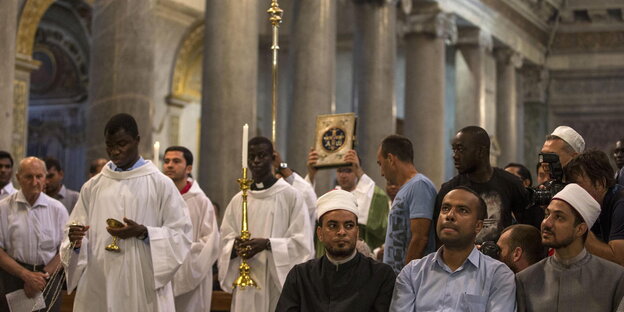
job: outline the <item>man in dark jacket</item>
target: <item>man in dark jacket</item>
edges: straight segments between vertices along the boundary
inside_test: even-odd
[[[334,190],[320,197],[317,202],[317,215],[320,226],[316,230],[317,236],[324,246],[327,253],[323,257],[294,266],[287,276],[276,310],[280,312],[285,311],[388,311],[395,282],[395,274],[389,265],[380,263],[357,252],[356,245],[358,235],[357,204],[355,197],[351,193],[341,190]]]

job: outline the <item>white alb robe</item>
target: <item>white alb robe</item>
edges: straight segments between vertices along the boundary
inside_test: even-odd
[[[174,276],[173,284],[176,312],[182,312],[186,311],[193,312],[210,311],[213,280],[212,267],[219,254],[220,237],[213,206],[210,200],[201,189],[196,181],[191,180],[192,185],[189,191],[182,195],[187,205],[193,227],[191,251]]]
[[[78,285],[73,311],[175,311],[171,280],[188,253],[191,243],[190,239],[192,227],[184,201],[171,179],[160,172],[149,160],[145,165],[129,171],[115,172],[106,164],[100,174],[86,182],[81,191],[79,199],[69,218],[69,223],[76,222],[90,227],[78,251],[71,250],[67,234],[61,248],[61,255],[66,272],[69,293]],[[136,238],[120,239],[117,243],[121,249],[119,253],[106,251],[105,247],[112,242],[111,236],[106,230],[106,219],[113,218],[123,221],[124,216],[147,227],[149,238],[144,241]]]
[[[256,288],[249,287],[243,290],[234,290],[232,302],[232,311],[242,311],[246,312],[261,311],[274,311],[287,275],[291,268],[295,265],[309,260],[313,249],[309,217],[300,193],[281,178],[272,186],[266,190],[248,191],[248,213],[249,229],[252,238],[269,238],[271,245],[271,251],[262,251],[247,261],[251,268],[251,276],[260,287]],[[228,205],[222,222],[221,231],[222,238],[221,251],[218,264],[219,268],[219,278],[222,289],[228,292],[233,292],[232,284],[239,275],[240,257],[230,259],[235,237],[240,236],[242,213],[242,197],[240,191]]]

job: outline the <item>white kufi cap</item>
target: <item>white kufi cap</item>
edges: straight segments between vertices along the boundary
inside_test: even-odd
[[[337,210],[343,210],[350,211],[358,217],[357,202],[355,196],[349,192],[342,190],[333,190],[318,198],[316,206],[317,206],[316,214],[318,221],[322,215],[330,211]]]
[[[585,148],[585,142],[581,135],[572,128],[568,126],[559,126],[550,134],[560,138],[570,145],[577,153],[582,153]]]
[[[552,198],[566,202],[580,214],[589,228],[591,228],[598,217],[601,211],[600,205],[587,191],[577,184],[569,184]]]

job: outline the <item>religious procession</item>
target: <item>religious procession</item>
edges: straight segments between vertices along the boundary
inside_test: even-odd
[[[521,311],[624,311],[624,75],[624,5],[612,0],[124,0],[12,0],[0,2],[0,85],[0,112],[2,116],[0,143],[0,312],[143,312],[198,312]]]

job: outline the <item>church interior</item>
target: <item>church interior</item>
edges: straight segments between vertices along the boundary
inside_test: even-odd
[[[89,161],[106,156],[103,125],[112,116],[120,112],[132,114],[139,124],[141,154],[145,159],[161,161],[165,147],[176,145],[188,147],[196,157],[192,173],[208,196],[223,208],[239,189],[236,180],[240,175],[241,131],[243,124],[250,124],[250,136],[270,136],[275,121],[275,147],[291,169],[305,176],[308,151],[314,144],[317,115],[355,112],[357,116],[356,147],[363,169],[379,185],[386,185],[376,161],[379,144],[385,136],[396,133],[406,136],[414,143],[414,166],[431,179],[437,188],[455,175],[450,142],[460,128],[474,124],[486,129],[492,142],[491,163],[500,168],[513,161],[534,169],[545,136],[560,124],[570,126],[583,136],[588,149],[600,149],[611,156],[615,142],[624,136],[624,0],[278,0],[284,16],[275,36],[267,11],[275,0],[11,0],[0,2],[0,106],[1,124],[0,150],[9,151],[17,161],[27,156],[56,157],[66,169],[64,181],[68,188],[78,190],[87,179]],[[326,170],[317,176],[315,187],[319,195],[335,186],[335,171]],[[275,39],[279,42],[277,59],[271,54]],[[277,100],[276,111],[272,107],[273,95]]]
[[[624,3],[616,0],[280,0],[284,20],[279,26],[279,40],[276,127],[276,148],[292,169],[305,175],[307,154],[314,141],[316,115],[353,112],[358,116],[356,145],[364,170],[380,185],[385,184],[376,163],[377,146],[384,136],[399,132],[415,142],[415,166],[438,186],[455,174],[449,142],[459,128],[477,124],[487,130],[492,141],[491,161],[498,166],[517,161],[533,169],[544,137],[559,125],[570,125],[584,137],[588,147],[610,152],[615,141],[624,134],[624,70]],[[65,185],[76,190],[86,181],[89,160],[106,156],[103,137],[104,122],[117,112],[131,113],[139,123],[143,158],[155,160],[153,144],[158,141],[161,147],[184,145],[199,159],[193,173],[209,197],[223,207],[238,188],[241,125],[249,123],[252,135],[272,136],[272,29],[267,12],[272,0],[205,1],[201,0],[14,0],[1,3],[0,90],[3,134],[0,145],[17,159],[27,156],[56,156],[66,168]],[[317,194],[332,187],[334,178],[328,169],[316,182]]]

